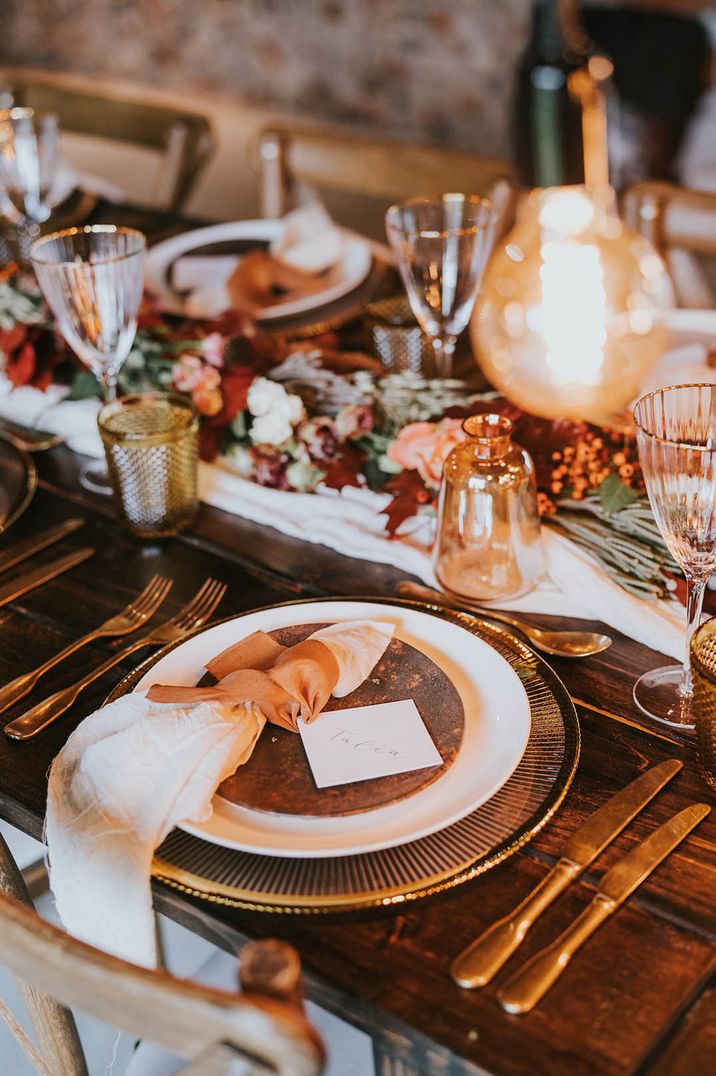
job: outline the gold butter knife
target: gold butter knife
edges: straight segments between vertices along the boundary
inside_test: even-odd
[[[656,868],[711,811],[708,804],[699,803],[682,810],[650,835],[644,842],[616,863],[602,878],[596,895],[588,906],[568,928],[550,945],[540,951],[512,976],[498,992],[498,1001],[508,1012],[517,1014],[530,1011],[541,999],[561,974],[578,948],[649,876]]]
[[[95,549],[88,547],[81,547],[47,564],[40,566],[13,579],[0,588],[0,607],[18,598],[46,582],[81,563],[95,553]]]
[[[39,534],[14,544],[0,555],[0,572],[4,571],[69,535],[84,525],[85,520],[81,518],[73,518],[64,521]]]
[[[563,848],[560,859],[527,898],[509,915],[497,921],[456,957],[451,966],[451,975],[459,986],[469,989],[486,985],[518,947],[541,912],[578,876],[673,777],[682,767],[681,760],[669,759],[651,768],[631,782],[588,818],[569,839]]]

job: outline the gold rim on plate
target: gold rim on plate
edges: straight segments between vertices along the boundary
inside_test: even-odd
[[[485,641],[507,660],[524,685],[530,704],[531,728],[526,751],[512,776],[486,803],[457,822],[423,838],[380,851],[316,859],[285,858],[224,848],[177,829],[170,834],[155,855],[152,871],[154,878],[187,894],[222,905],[277,914],[312,915],[392,906],[421,899],[461,885],[504,861],[535,836],[559,808],[573,780],[579,756],[580,734],[576,711],[567,690],[550,667],[523,643],[472,615],[404,599],[363,597],[343,599],[302,599],[280,603],[280,607],[344,600],[411,608],[456,624]],[[105,701],[110,702],[131,690],[152,666],[189,637],[164,648],[122,680]],[[216,623],[225,623],[262,610],[249,610]]]
[[[4,522],[0,519],[0,535],[4,534],[20,517],[28,507],[35,493],[37,485],[37,472],[35,464],[30,455],[23,449],[19,448],[12,438],[0,431],[0,440],[12,451],[16,453],[25,469],[25,487],[20,499],[15,505]]]

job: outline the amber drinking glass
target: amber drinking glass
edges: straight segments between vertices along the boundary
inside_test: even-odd
[[[190,524],[197,513],[198,417],[188,399],[174,394],[150,393],[123,397],[106,405],[99,414],[98,423],[105,450],[110,478],[120,519],[130,532],[141,538],[159,538],[175,534]]]
[[[716,618],[712,618],[696,630],[692,638],[690,651],[693,686],[692,714],[696,730],[697,758],[702,778],[711,789],[716,791]]]
[[[643,675],[634,686],[634,701],[646,715],[670,725],[694,727],[692,710],[693,692],[689,644],[700,619],[706,583],[716,568],[716,386],[708,383],[667,387],[650,393],[639,400],[634,409],[639,455],[649,500],[662,537],[687,580],[687,623],[684,664],[658,668]]]

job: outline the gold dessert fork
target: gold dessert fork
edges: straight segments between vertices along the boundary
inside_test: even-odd
[[[7,737],[19,740],[28,740],[60,717],[75,701],[82,690],[112,668],[140,649],[152,645],[163,645],[178,641],[208,620],[224,596],[226,585],[209,577],[189,603],[173,617],[111,656],[72,685],[53,694],[7,725],[4,730]]]
[[[138,628],[155,613],[167,595],[172,585],[171,580],[155,575],[141,593],[131,600],[122,611],[107,620],[95,630],[74,641],[35,669],[19,676],[0,689],[0,712],[2,712],[29,692],[43,675],[66,658],[94,640],[105,637],[119,636],[132,632]]]

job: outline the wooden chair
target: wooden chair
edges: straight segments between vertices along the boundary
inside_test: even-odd
[[[623,193],[621,203],[622,215],[626,223],[647,237],[666,261],[674,284],[678,306],[712,308],[714,304],[714,292],[708,278],[713,274],[705,272],[704,260],[716,256],[716,194],[697,191],[658,181],[646,181],[633,184]]]
[[[2,1002],[0,1010],[41,1076],[87,1076],[87,1067],[70,1006],[163,1047],[189,1062],[181,1071],[188,1076],[316,1076],[322,1071],[324,1055],[320,1039],[304,1015],[301,999],[299,955],[289,946],[279,942],[248,943],[241,953],[238,970],[243,993],[233,994],[176,978],[164,972],[147,970],[110,956],[80,942],[36,916],[20,874],[4,841],[0,836],[0,959],[17,977],[38,1043],[34,1046]]]
[[[513,201],[512,169],[506,161],[475,155],[456,149],[373,139],[351,133],[278,125],[274,125],[260,133],[257,149],[260,176],[262,211],[265,217],[281,217],[286,210],[296,184],[300,182],[325,190],[382,201],[385,208],[393,202],[407,197],[453,191],[492,196],[501,191],[500,204]]]
[[[19,69],[5,69],[0,77],[13,96],[15,103],[59,115],[62,131],[155,150],[163,159],[153,195],[153,203],[156,207],[175,211],[181,209],[214,149],[214,139],[210,123],[204,115],[187,110],[132,99],[99,82],[79,79],[71,76]]]

